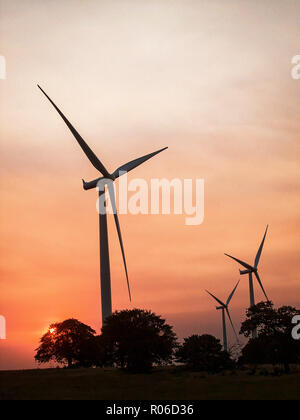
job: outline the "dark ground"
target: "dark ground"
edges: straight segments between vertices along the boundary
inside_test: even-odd
[[[180,400],[227,399],[237,399],[242,400],[251,399],[285,400],[300,399],[300,371],[287,375],[277,377],[271,376],[251,375],[247,372],[238,372],[234,375],[230,373],[215,375],[187,372],[169,368],[170,369],[157,369],[151,374],[129,374],[115,369],[81,369],[69,370],[61,369],[14,371],[0,371],[0,400],[11,399],[21,399],[25,400],[48,399],[72,400],[87,399],[118,399],[122,400],[129,399],[135,400],[160,399]]]

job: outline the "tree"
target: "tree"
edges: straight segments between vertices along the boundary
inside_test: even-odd
[[[300,311],[293,307],[289,306],[283,306],[277,309],[274,308],[273,302],[269,301],[267,302],[261,302],[247,310],[246,319],[242,324],[240,334],[242,334],[246,337],[249,337],[252,333],[253,329],[257,328],[258,335],[271,336],[278,333],[282,333],[291,336],[293,326],[292,323],[292,319],[295,315],[299,315]]]
[[[290,364],[300,362],[300,341],[292,339],[292,327],[293,329],[292,318],[300,313],[296,308],[289,306],[283,306],[278,309],[274,308],[274,303],[270,302],[262,302],[248,309],[246,319],[242,324],[240,333],[247,337],[251,335],[253,329],[257,328],[258,336],[256,339],[251,339],[245,347],[242,352],[241,362],[246,363],[262,364],[266,363],[277,364],[283,364],[286,373],[290,373]]]
[[[75,365],[88,367],[98,363],[96,361],[97,359],[99,364],[98,354],[100,344],[97,341],[95,337],[96,332],[90,327],[82,323],[75,319],[69,319],[59,323],[51,324],[47,333],[43,335],[40,341],[40,345],[36,350],[35,359],[40,363],[46,363],[52,360],[54,360],[59,363],[65,364],[69,367]]]
[[[176,360],[180,363],[182,363],[189,369],[200,371],[205,371],[211,373],[216,373],[222,370],[232,368],[234,364],[228,353],[223,351],[220,340],[210,335],[193,335],[184,339],[183,343],[177,351],[176,354]]]
[[[107,353],[107,349],[106,349],[101,336],[94,336],[86,340],[83,340],[80,346],[80,352],[79,350],[78,360],[75,364],[75,366],[80,367],[101,367],[111,365],[108,358]]]
[[[150,372],[154,364],[161,364],[171,362],[174,348],[176,345],[176,336],[170,325],[166,324],[165,320],[150,311],[138,309],[130,310],[116,311],[112,316],[108,317],[102,329],[102,338],[108,354],[110,354],[111,361],[117,366],[133,372]]]

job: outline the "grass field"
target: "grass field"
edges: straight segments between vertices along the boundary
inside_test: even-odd
[[[199,400],[210,399],[262,399],[277,400],[300,399],[300,372],[278,377],[266,376],[251,376],[245,372],[239,372],[234,375],[230,374],[224,375],[210,375],[166,369],[157,369],[152,374],[144,375],[128,374],[124,372],[111,369],[82,369],[74,370],[53,369],[49,370],[7,371],[0,372],[0,400],[13,399],[33,400],[40,399],[58,399],[65,400],[88,399],[101,400],[105,399],[138,400],[158,399],[162,400],[191,399]]]

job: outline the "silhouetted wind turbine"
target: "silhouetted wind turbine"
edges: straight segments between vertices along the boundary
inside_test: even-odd
[[[220,307],[216,307],[217,310],[222,310],[222,316],[223,336],[223,341],[224,351],[228,351],[227,331],[226,328],[226,319],[225,310],[226,312],[231,324],[236,337],[237,341],[239,341],[238,338],[234,325],[232,321],[228,307],[231,300],[240,282],[241,281],[239,281],[232,292],[229,296],[227,300],[226,304],[224,303],[208,291],[206,290],[207,293],[211,296],[221,305]]]
[[[254,306],[255,304],[255,299],[253,281],[253,272],[268,302],[269,301],[268,297],[263,286],[262,282],[258,273],[258,267],[262,253],[264,245],[268,230],[268,226],[267,226],[262,242],[259,248],[256,256],[255,261],[253,266],[247,263],[228,254],[224,254],[234,260],[247,269],[245,270],[240,270],[240,274],[243,275],[249,274],[249,281],[250,301],[250,307]],[[253,332],[253,337],[256,338],[257,336],[257,332],[255,329]]]
[[[99,190],[99,198],[105,193],[105,186],[107,186],[111,203],[122,254],[123,261],[125,269],[129,298],[131,302],[131,294],[127,268],[123,243],[118,216],[116,206],[116,201],[113,183],[117,178],[125,173],[130,171],[162,151],[167,149],[167,147],[129,162],[123,165],[110,174],[98,158],[64,115],[42,88],[38,85],[39,88],[50,102],[62,118],[86,155],[92,164],[103,176],[89,182],[83,180],[83,189],[88,190],[96,187],[101,183],[103,189]],[[100,266],[101,288],[102,318],[102,324],[104,324],[106,318],[112,314],[111,289],[110,270],[109,251],[108,240],[107,219],[106,204],[104,211],[99,211],[100,248]]]

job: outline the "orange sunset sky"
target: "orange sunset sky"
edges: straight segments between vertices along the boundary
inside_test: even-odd
[[[146,308],[164,316],[181,338],[192,333],[211,333],[221,338],[221,314],[215,310],[215,302],[203,291],[207,289],[225,300],[240,277],[237,264],[223,256],[225,251],[252,263],[267,224],[270,228],[261,262],[261,276],[268,294],[275,304],[300,305],[299,257],[300,153],[300,81],[291,78],[291,58],[300,53],[300,2],[295,0],[201,0],[0,0],[0,54],[6,57],[7,79],[0,81],[0,235],[0,313],[7,319],[7,340],[0,340],[0,369],[35,368],[33,356],[40,337],[51,323],[74,317],[100,331],[101,321],[99,274],[98,224],[95,207],[97,191],[82,191],[81,178],[92,180],[99,175],[91,165],[58,115],[36,87],[38,82],[60,107],[109,170],[113,170],[125,162],[165,146],[169,149],[129,174],[128,178],[205,178],[205,222],[199,226],[186,226],[181,215],[121,215],[120,219],[134,301],[129,303],[120,249],[112,218],[109,218],[113,309]],[[231,311],[237,328],[244,317],[249,298],[247,277],[242,277],[240,286],[232,302]],[[264,297],[255,283],[257,301]]]

